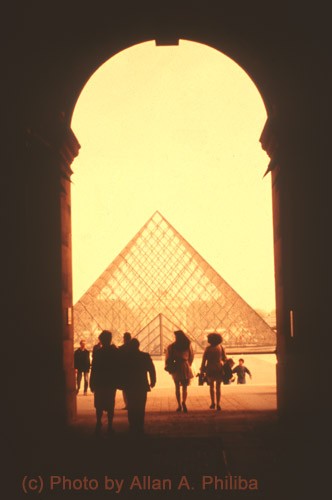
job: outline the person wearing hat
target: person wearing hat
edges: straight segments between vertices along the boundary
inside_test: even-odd
[[[221,410],[220,402],[221,396],[221,384],[224,374],[223,365],[226,360],[226,354],[224,349],[221,345],[222,341],[222,336],[217,333],[209,333],[207,339],[209,344],[206,348],[203,354],[202,363],[200,369],[201,373],[206,373],[207,380],[210,390],[211,404],[209,409],[217,409],[217,412]]]
[[[108,420],[108,431],[109,435],[113,435],[113,421],[115,402],[115,398],[118,382],[119,363],[118,356],[118,348],[113,344],[111,344],[112,336],[111,332],[104,330],[99,336],[101,347],[95,351],[92,362],[90,381],[90,386],[91,390],[94,394],[94,404],[96,411],[96,435],[100,434],[102,426],[102,420],[103,412],[106,411]]]

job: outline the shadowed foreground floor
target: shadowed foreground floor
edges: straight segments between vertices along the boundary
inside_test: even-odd
[[[78,396],[78,420],[61,436],[53,436],[51,428],[48,440],[41,440],[19,455],[16,462],[18,492],[13,498],[26,497],[20,484],[25,476],[43,478],[43,490],[39,497],[48,499],[73,498],[102,499],[106,498],[133,499],[139,498],[164,499],[180,498],[197,499],[268,499],[291,498],[298,493],[303,483],[303,469],[294,468],[294,460],[299,466],[298,455],[292,455],[292,450],[296,449],[296,443],[292,443],[292,436],[282,430],[278,422],[275,406],[275,386],[251,386],[241,387],[233,385],[223,388],[222,412],[208,410],[209,400],[207,387],[191,387],[188,399],[188,414],[176,414],[173,389],[165,388],[149,393],[146,418],[146,436],[134,439],[128,433],[127,413],[123,408],[122,394],[118,391],[114,421],[115,437],[109,438],[105,432],[99,439],[93,435],[95,420],[92,394]],[[304,464],[308,462],[302,454]]]
[[[24,498],[35,496],[45,499],[77,498],[94,500],[116,498],[121,500],[141,498],[164,499],[186,498],[190,500],[256,499],[273,500],[298,498],[311,490],[316,495],[324,479],[318,454],[314,454],[317,438],[317,427],[307,428],[300,421],[291,426],[280,422],[276,412],[275,359],[269,355],[251,356],[245,355],[254,377],[244,387],[234,384],[222,387],[221,412],[210,410],[209,390],[207,386],[198,386],[196,378],[189,387],[187,404],[189,413],[175,413],[176,406],[173,383],[160,362],[156,362],[158,384],[148,395],[144,438],[134,439],[128,433],[128,422],[121,391],[117,392],[114,422],[115,436],[109,439],[105,431],[99,439],[94,436],[95,416],[92,393],[77,396],[77,420],[59,436],[46,426],[46,435],[32,435],[29,444],[21,443],[16,436],[8,435],[11,452],[6,464],[15,476],[6,478],[10,484],[8,498]],[[23,493],[23,481],[26,476],[43,480],[43,491]]]

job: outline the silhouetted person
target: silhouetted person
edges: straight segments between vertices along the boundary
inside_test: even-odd
[[[139,350],[139,341],[134,337],[130,342],[128,348],[125,352],[124,359],[125,359],[124,370],[123,386],[125,390],[127,398],[129,428],[131,433],[135,435],[140,435],[144,434],[144,429],[145,409],[147,398],[147,393],[155,386],[156,380],[156,371],[150,355]]]
[[[211,404],[209,409],[214,409],[221,410],[220,402],[221,396],[221,383],[223,379],[224,372],[223,369],[223,365],[226,360],[226,353],[221,345],[222,341],[222,336],[217,333],[209,333],[207,339],[209,344],[204,351],[200,370],[203,374],[205,372],[210,391]]]
[[[232,369],[234,365],[235,364],[233,359],[232,358],[228,358],[224,363],[223,367],[224,371],[223,379],[222,380],[225,385],[228,385],[235,380],[235,377],[233,375]]]
[[[126,331],[123,335],[123,344],[118,348],[119,350],[120,355],[122,355],[127,349],[130,343],[131,339],[131,333],[127,332]],[[125,405],[123,409],[127,409],[127,398],[125,390],[122,391],[124,403]]]
[[[237,376],[237,383],[240,384],[245,384],[246,382],[246,374],[248,374],[251,380],[252,376],[250,371],[244,364],[244,359],[242,358],[239,359],[239,363],[232,371],[233,374],[234,372]]]
[[[90,368],[90,353],[85,347],[85,340],[80,340],[80,346],[74,353],[74,366],[76,374],[76,393],[78,394],[80,389],[82,377],[83,375],[84,381],[84,395],[87,395],[88,386],[89,382],[88,380]]]
[[[174,332],[175,338],[175,342],[169,345],[166,352],[165,364],[165,368],[172,376],[175,386],[175,392],[178,405],[176,411],[179,412],[182,410],[187,413],[186,399],[187,401],[187,389],[193,374],[191,367],[194,357],[192,346],[190,341],[183,331],[179,330]],[[174,361],[174,369],[169,370],[168,366]],[[182,388],[182,399],[181,396],[181,386]]]
[[[93,359],[95,352],[100,349],[102,345],[99,339],[98,342],[98,343],[93,346],[92,355],[92,359]]]
[[[96,435],[100,434],[102,423],[103,410],[107,412],[108,422],[108,432],[111,436],[113,432],[113,421],[116,391],[117,387],[119,365],[118,362],[118,349],[111,343],[112,337],[112,332],[105,330],[98,336],[101,343],[101,348],[96,350],[92,362],[92,367],[90,379],[90,386],[91,390],[94,394],[94,405],[96,409]]]

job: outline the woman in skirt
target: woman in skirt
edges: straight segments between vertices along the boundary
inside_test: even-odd
[[[174,332],[175,338],[175,342],[174,342],[168,346],[166,354],[166,368],[172,376],[175,386],[175,392],[178,405],[176,412],[187,412],[186,399],[187,401],[187,389],[191,379],[193,378],[193,372],[191,367],[194,357],[192,346],[190,341],[183,331],[179,330]],[[182,389],[182,398],[181,395],[181,387]],[[173,368],[167,368],[173,366]]]
[[[220,404],[221,392],[221,384],[224,374],[223,365],[226,360],[226,355],[225,351],[221,345],[222,341],[222,336],[217,333],[210,333],[207,337],[208,343],[210,344],[205,350],[203,355],[201,367],[200,369],[201,373],[206,373],[207,380],[210,390],[211,404],[209,409],[214,409],[221,410]]]

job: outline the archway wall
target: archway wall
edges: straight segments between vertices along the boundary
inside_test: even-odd
[[[21,245],[22,273],[19,278],[26,283],[27,292],[33,301],[22,302],[22,312],[29,340],[21,357],[17,377],[24,376],[33,360],[31,384],[38,395],[38,411],[32,408],[31,419],[36,427],[45,428],[45,412],[53,426],[74,417],[73,367],[70,363],[72,326],[68,322],[68,310],[71,306],[71,256],[68,235],[70,231],[70,187],[68,166],[80,148],[69,127],[72,113],[82,88],[93,72],[112,55],[134,44],[157,38],[159,43],[174,42],[180,38],[204,43],[221,51],[232,58],[246,70],[256,84],[264,100],[270,120],[268,137],[273,137],[271,148],[268,139],[261,141],[273,161],[273,176],[277,306],[278,310],[278,391],[279,409],[285,414],[301,409],[307,400],[300,374],[312,355],[312,331],[316,332],[317,345],[326,327],[321,312],[325,297],[320,281],[324,273],[323,245],[325,232],[322,223],[322,196],[327,195],[323,179],[325,165],[317,157],[319,134],[312,135],[312,123],[319,123],[318,109],[307,104],[314,91],[324,92],[313,75],[306,72],[308,58],[318,68],[319,62],[315,63],[316,47],[305,35],[309,19],[304,24],[289,10],[286,21],[282,12],[272,15],[251,6],[240,12],[234,7],[172,7],[166,3],[163,10],[118,7],[116,11],[110,6],[101,8],[80,6],[78,11],[70,3],[64,12],[57,10],[51,17],[35,3],[25,12],[25,26],[21,33],[21,57],[16,70],[16,82],[21,82],[24,75],[24,92],[13,94],[14,105],[9,118],[15,134],[21,141],[15,155],[10,152],[14,167],[9,176],[8,207],[14,203],[20,222],[17,233],[12,236],[13,246]],[[52,370],[47,370],[44,356],[40,354],[40,338],[53,361]],[[295,337],[291,337],[289,310],[294,310]],[[39,229],[35,232],[26,230],[25,218]],[[50,386],[58,397],[44,398]],[[17,260],[14,253],[8,256],[14,270]],[[35,150],[33,157],[25,145],[33,142]],[[63,149],[70,152],[63,169]],[[32,257],[35,264],[35,275],[29,271]],[[18,120],[12,124],[11,115],[14,111]],[[67,401],[62,396],[69,387]],[[28,396],[21,404],[30,404]],[[64,169],[68,179],[63,182]],[[315,176],[310,175],[315,164]],[[14,287],[11,294],[18,294]]]
[[[176,44],[179,39],[198,42],[219,50],[239,64],[249,75],[258,88],[268,110],[273,102],[273,96],[281,89],[282,77],[287,61],[279,52],[279,46],[274,37],[273,22],[277,28],[279,22],[277,18],[270,20],[270,35],[265,26],[266,19],[263,13],[254,13],[254,9],[250,7],[250,16],[246,17],[246,13],[235,12],[233,7],[214,8],[201,6],[189,9],[183,6],[172,7],[167,5],[158,9],[120,8],[90,9],[89,13],[82,10],[71,12],[72,7],[68,4],[65,17],[62,12],[53,12],[53,20],[36,28],[35,24],[41,14],[32,10],[27,15],[28,36],[30,41],[29,53],[26,59],[27,81],[31,80],[32,92],[28,101],[31,114],[35,117],[40,114],[39,122],[45,121],[49,125],[49,120],[57,117],[60,112],[65,112],[66,124],[70,125],[71,116],[81,90],[94,72],[113,55],[134,45],[154,39],[160,44]],[[60,24],[62,28],[60,41],[58,30]],[[34,72],[27,71],[33,66]],[[42,34],[43,44],[39,43]]]

